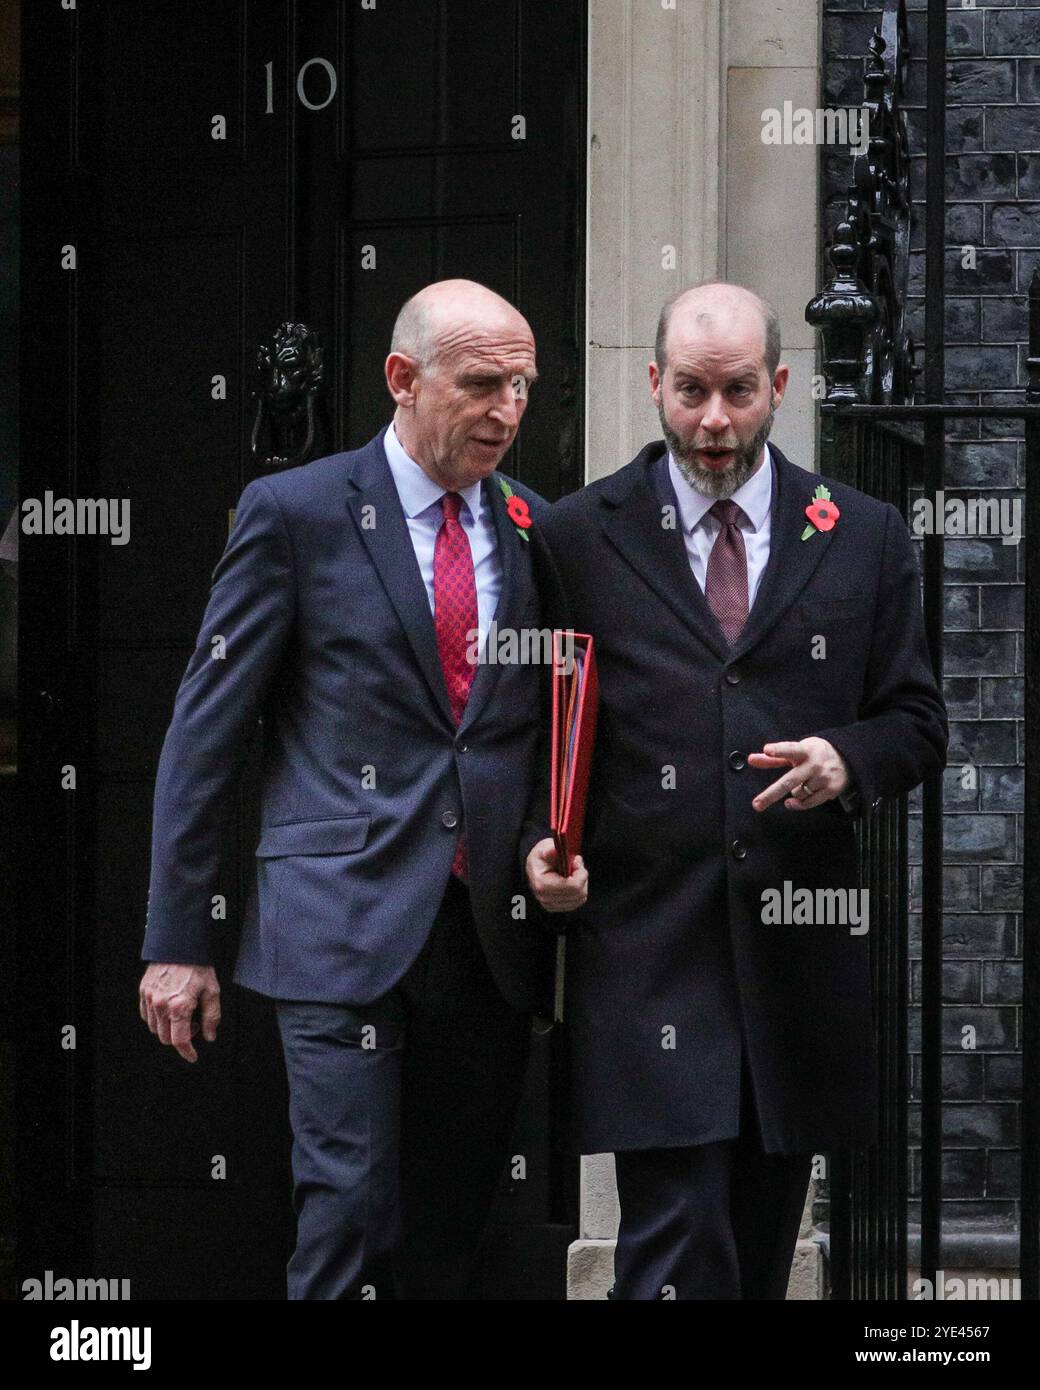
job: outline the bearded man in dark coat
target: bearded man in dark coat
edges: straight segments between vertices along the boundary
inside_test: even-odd
[[[766,440],[787,385],[775,311],[744,287],[713,282],[683,292],[664,305],[649,375],[664,434],[619,471],[558,502],[538,523],[563,583],[568,625],[595,638],[601,705],[583,857],[567,880],[556,873],[553,846],[535,812],[524,843],[531,889],[548,910],[569,911],[589,893],[567,922],[565,1013],[572,1076],[571,1147],[579,1153],[614,1153],[621,1212],[613,1298],[784,1298],[814,1153],[875,1140],[877,1086],[868,949],[869,907],[858,887],[854,820],[941,772],[947,755],[947,715],[926,647],[914,550],[897,508],[797,465]]]

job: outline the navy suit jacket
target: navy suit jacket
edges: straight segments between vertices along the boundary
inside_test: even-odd
[[[599,721],[583,849],[589,872],[589,902],[562,920],[567,931],[564,1015],[573,1079],[568,1143],[579,1152],[686,1146],[732,1139],[739,1127],[741,1050],[746,1049],[766,1152],[805,1153],[876,1138],[877,1048],[873,1027],[869,935],[840,922],[774,923],[764,911],[763,892],[858,888],[855,824],[881,803],[942,772],[947,752],[947,713],[931,666],[922,619],[914,549],[898,510],[844,484],[806,472],[771,445],[777,465],[769,559],[746,626],[730,648],[692,572],[678,520],[664,508],[656,480],[665,445],[657,441],[617,473],[559,501],[537,525],[558,568],[567,606],[559,620],[594,635],[600,684]],[[755,813],[751,799],[783,775],[784,769],[755,769],[746,758],[768,741],[824,737],[844,756],[859,796],[857,817],[833,800],[807,811],[789,811],[781,801]],[[813,489],[826,480],[841,514],[834,528],[801,540]],[[523,844],[540,834],[536,817]]]
[[[235,777],[262,720],[262,826],[233,979],[271,997],[363,1005],[396,984],[423,946],[446,887],[458,833],[466,832],[472,910],[494,979],[516,1009],[538,1008],[548,966],[546,933],[518,907],[517,841],[534,778],[539,718],[539,666],[480,664],[463,718],[456,728],[443,678],[429,601],[382,443],[383,431],[360,450],[332,455],[249,483],[242,492],[226,550],[217,565],[197,644],[177,693],[155,784],[149,903],[143,959],[210,964],[213,896],[228,891],[218,878]],[[530,539],[517,534],[496,472],[482,486],[493,515],[502,567],[502,587],[495,618],[498,629],[541,626]],[[548,507],[541,497],[509,478],[535,518]]]

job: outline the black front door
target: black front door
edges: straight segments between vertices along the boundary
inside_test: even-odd
[[[46,6],[25,26],[22,493],[52,517],[61,498],[112,499],[109,534],[23,534],[21,619],[19,1194],[18,1278],[88,1275],[130,1279],[132,1298],[281,1298],[292,1225],[284,1071],[268,1005],[227,985],[220,1036],[192,1068],[148,1034],[135,1007],[148,877],[151,796],[158,753],[239,491],[268,464],[251,447],[257,349],[284,320],[305,324],[322,341],[326,387],[310,457],[362,444],[390,417],[381,370],[396,309],[422,283],[456,274],[483,281],[516,302],[535,328],[540,379],[508,470],[552,498],[579,484],[584,6],[576,0],[397,0],[392,4],[227,0],[81,0],[77,7]],[[488,1252],[488,1296],[561,1297],[574,1165],[561,1164],[545,1137],[554,1076],[551,1041],[537,1045],[516,1148],[525,1177],[504,1183],[495,1216],[510,1234]],[[226,843],[227,918],[214,921],[220,978],[228,981],[255,827],[255,762],[248,758]],[[129,512],[128,540],[113,533]]]

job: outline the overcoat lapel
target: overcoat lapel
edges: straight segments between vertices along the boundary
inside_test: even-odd
[[[830,542],[830,532],[816,532],[804,542],[800,538],[807,521],[804,509],[812,499],[815,476],[791,463],[773,444],[769,446],[776,460],[776,484],[772,501],[769,556],[749,618],[733,646],[729,646],[691,570],[680,525],[666,526],[661,501],[654,486],[652,471],[665,446],[661,442],[644,449],[630,467],[617,476],[618,486],[603,491],[607,512],[603,525],[607,539],[663,601],[721,661],[733,660],[750,650],[777,622],[809,580]]]
[[[730,652],[731,660],[743,655],[773,628],[804,588],[829,547],[833,532],[814,531],[804,542],[801,537],[808,521],[805,511],[812,499],[818,476],[791,463],[772,443],[770,448],[776,460],[776,488],[772,505],[769,555],[748,620]]]
[[[720,660],[727,660],[728,649],[725,639],[691,571],[678,518],[668,518],[653,486],[651,457],[626,494],[609,489],[602,494],[610,509],[604,521],[605,537],[658,596]]]

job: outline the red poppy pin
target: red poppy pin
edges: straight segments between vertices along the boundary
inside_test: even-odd
[[[831,495],[827,487],[821,483],[815,490],[812,501],[805,509],[805,513],[811,523],[805,527],[801,535],[803,541],[809,538],[818,531],[830,531],[840,516],[840,510],[830,499]]]
[[[529,542],[529,538],[526,533],[532,524],[529,506],[525,499],[514,493],[507,481],[503,478],[499,478],[499,483],[506,501],[507,513],[517,529],[517,533],[525,542]]]

